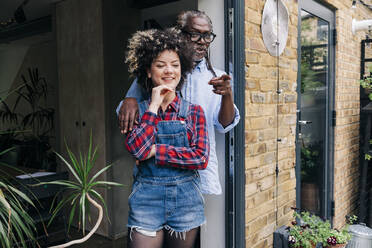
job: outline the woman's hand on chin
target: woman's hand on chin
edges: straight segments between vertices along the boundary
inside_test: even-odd
[[[161,85],[154,87],[152,90],[151,102],[149,108],[150,111],[156,114],[157,114],[159,108],[166,96],[167,95],[172,92],[174,92],[174,89],[173,89],[168,86],[164,85]]]

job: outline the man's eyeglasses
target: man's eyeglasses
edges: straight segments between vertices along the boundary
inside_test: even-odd
[[[211,33],[202,33],[194,32],[182,31],[185,33],[189,35],[192,42],[197,42],[201,40],[203,38],[204,41],[208,43],[210,43],[215,39],[216,35],[217,34]]]

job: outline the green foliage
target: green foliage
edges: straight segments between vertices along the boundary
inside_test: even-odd
[[[360,84],[362,88],[364,88],[368,93],[367,92],[368,96],[368,97],[371,101],[372,99],[372,91],[371,93],[372,87],[372,74],[371,76],[372,70],[372,66],[369,66],[368,70],[369,72],[369,76],[364,77],[364,79],[360,80]]]
[[[45,77],[40,76],[37,68],[28,68],[28,78],[22,74],[22,84],[10,93],[15,95],[14,105],[10,106],[5,99],[0,99],[0,119],[3,124],[8,126],[10,134],[17,134],[10,137],[2,137],[0,143],[3,143],[3,148],[11,147],[16,144],[20,146],[24,155],[20,159],[19,164],[24,167],[34,167],[50,170],[55,164],[55,157],[52,153],[49,141],[54,125],[54,108],[45,107],[47,103],[47,97],[49,90]],[[18,110],[20,105],[22,105],[22,110]]]
[[[300,224],[295,221],[291,223],[294,225],[290,228],[289,235],[289,242],[291,247],[306,248],[310,248],[319,243],[321,243],[323,247],[331,247],[333,241],[335,245],[336,244],[346,244],[352,237],[348,230],[349,225],[356,221],[356,216],[349,217],[348,223],[345,227],[340,230],[334,229],[331,226],[330,222],[327,220],[325,221],[315,215],[312,215],[308,212],[304,211],[299,213],[294,212],[294,216],[296,220],[299,220]]]
[[[29,197],[12,185],[9,180],[10,177],[4,168],[12,168],[12,166],[0,161],[0,245],[2,248],[23,247],[28,247],[30,246],[34,247],[38,246],[36,239],[36,230],[35,223],[31,217],[27,212],[25,208],[36,207]],[[4,149],[0,149],[0,156],[12,151],[12,147]],[[0,133],[0,137],[2,136],[9,135],[9,132],[1,130]]]
[[[318,168],[321,162],[319,157],[320,155],[320,148],[321,150],[320,144],[312,144],[314,145],[310,145],[306,146],[304,144],[301,148],[301,180],[304,182],[312,183],[316,182],[318,175]]]
[[[371,160],[372,156],[369,154],[365,154],[365,160]]]
[[[324,84],[318,80],[318,74],[321,73],[316,71],[310,66],[315,63],[323,61],[326,55],[327,50],[321,47],[317,47],[315,46],[320,45],[324,42],[313,38],[312,35],[307,34],[312,31],[312,24],[314,21],[313,17],[308,19],[303,19],[301,23],[301,84],[301,93],[316,93],[311,91],[315,91],[319,87],[324,86]]]
[[[2,107],[0,110],[0,117],[2,122],[5,123],[14,124],[16,127],[21,126],[23,130],[28,129],[32,130],[33,135],[38,137],[46,135],[54,126],[53,120],[54,116],[54,109],[45,107],[48,93],[48,85],[45,78],[40,76],[37,68],[33,69],[29,67],[28,72],[28,80],[23,74],[22,77],[23,83],[11,93],[16,93],[16,98],[13,106],[9,106],[4,99],[0,99]],[[25,114],[18,111],[18,107],[20,103],[26,104],[28,106],[28,110]]]
[[[71,209],[68,221],[68,232],[75,216],[75,210],[78,210],[79,223],[82,227],[83,234],[85,235],[86,220],[89,215],[90,207],[90,203],[87,199],[88,194],[102,203],[107,213],[106,203],[101,195],[97,190],[97,188],[108,188],[111,186],[122,186],[124,185],[114,182],[102,181],[98,179],[100,175],[109,169],[113,165],[107,165],[95,174],[91,176],[92,168],[94,167],[97,157],[97,147],[93,148],[92,135],[91,133],[88,151],[86,154],[79,153],[77,157],[69,148],[66,143],[66,147],[70,161],[69,163],[61,154],[56,153],[71,173],[75,180],[60,180],[42,183],[37,185],[52,184],[65,186],[67,192],[64,192],[62,200],[56,201],[58,194],[54,200],[51,208],[52,216],[48,224],[49,226],[58,213],[62,210],[64,206],[69,206]]]
[[[366,89],[367,91],[371,91],[372,89],[372,79],[371,77],[367,77],[367,78],[360,80],[360,84],[362,88]],[[368,93],[368,97],[371,101],[372,99],[372,93],[370,93],[372,92]]]
[[[293,222],[294,225],[290,228],[290,238],[293,238],[291,243],[291,247],[294,247],[311,248],[313,244],[317,244],[319,242],[317,234],[317,229],[321,220],[317,216],[313,215],[311,216],[309,212],[301,212],[300,214],[296,212],[294,212],[294,217],[300,220],[304,223],[299,225],[298,226],[297,222]]]
[[[312,63],[321,59],[324,55],[324,49],[308,49],[312,47],[312,46],[320,44],[320,42],[308,37],[312,36],[307,35],[301,35],[301,42],[302,46],[301,53],[301,94],[306,93],[310,93],[308,92],[313,91],[318,87],[324,86],[322,82],[318,81],[318,72],[314,71],[311,67]],[[311,31],[311,23],[312,19],[304,19],[301,24],[301,33],[306,34],[306,32]]]
[[[28,204],[33,207],[35,207],[30,198],[20,191],[14,187],[7,181],[3,177],[0,181],[0,241],[1,247],[6,248],[12,248],[17,244],[22,246],[20,247],[28,247],[26,243],[33,246],[33,247],[37,246],[36,235],[36,228],[33,220],[26,210]]]
[[[368,67],[369,72],[369,76],[365,77],[364,79],[360,80],[360,83],[361,87],[365,89],[368,95],[368,97],[371,101],[372,99],[372,65]],[[365,159],[367,160],[371,160],[372,156],[370,154],[366,153],[365,155]],[[372,140],[370,140],[369,143],[372,144]]]
[[[309,62],[305,61],[302,61],[301,64],[301,93],[307,93],[311,91],[313,91],[318,87],[320,87],[324,85],[319,81],[317,81],[317,73],[310,68],[310,66]]]

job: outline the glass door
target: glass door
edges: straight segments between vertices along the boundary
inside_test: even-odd
[[[334,25],[334,16],[333,12],[316,2],[309,0],[299,1],[299,33],[298,40],[299,44],[298,49],[298,80],[297,84],[298,102],[297,113],[298,121],[297,126],[296,153],[297,193],[297,205],[300,209],[305,210],[325,218],[330,218],[332,214],[332,179],[330,175],[332,160],[333,162],[332,129],[332,120],[334,73],[334,43],[333,39]]]

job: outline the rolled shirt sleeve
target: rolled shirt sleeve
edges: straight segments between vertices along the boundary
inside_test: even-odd
[[[148,155],[151,150],[151,148],[154,143],[154,137],[156,130],[156,117],[158,116],[150,111],[146,111],[142,117],[140,124],[135,125],[132,131],[128,135],[125,142],[126,148],[135,158],[141,161],[146,159]]]
[[[220,133],[226,133],[228,132],[236,126],[239,122],[240,118],[240,114],[238,109],[234,103],[234,105],[235,115],[232,123],[225,127],[219,122],[218,113],[219,115],[219,107],[222,105],[218,105],[218,110],[216,110],[213,118],[214,118],[214,123],[216,130]]]

